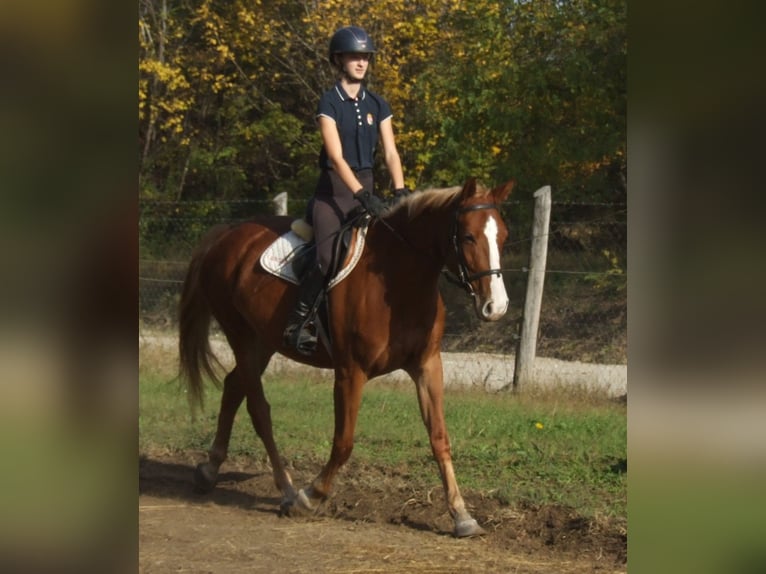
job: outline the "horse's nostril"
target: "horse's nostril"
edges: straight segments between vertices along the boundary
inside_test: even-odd
[[[497,305],[494,300],[490,299],[484,303],[481,307],[480,311],[483,318],[488,319],[494,319],[498,318],[503,315],[506,311],[508,306],[507,302],[503,305],[504,304]]]

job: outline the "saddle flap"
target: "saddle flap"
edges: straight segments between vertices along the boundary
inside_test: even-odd
[[[264,270],[276,276],[298,285],[306,262],[304,256],[310,255],[313,248],[313,242],[308,242],[292,230],[279,237],[264,250],[260,258],[260,263]],[[364,249],[367,230],[367,225],[353,229],[350,245],[346,257],[338,272],[329,281],[327,287],[328,291],[348,276],[357,264]]]

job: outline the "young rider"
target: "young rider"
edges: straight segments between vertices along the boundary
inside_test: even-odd
[[[363,29],[355,26],[347,26],[336,31],[330,40],[329,59],[338,72],[339,79],[331,89],[324,93],[319,102],[316,116],[323,143],[319,159],[321,171],[313,199],[309,204],[311,213],[307,214],[313,225],[316,248],[316,263],[301,283],[297,304],[290,315],[284,335],[285,343],[304,354],[310,354],[316,349],[317,337],[308,326],[311,311],[331,268],[334,239],[350,213],[360,205],[374,217],[380,216],[385,204],[374,194],[373,163],[378,141],[382,144],[383,157],[392,181],[395,196],[406,194],[400,157],[396,147],[390,106],[382,97],[366,89],[364,81],[372,56],[376,51],[373,41]]]

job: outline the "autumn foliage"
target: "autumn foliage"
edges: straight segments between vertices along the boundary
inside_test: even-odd
[[[412,188],[459,184],[470,173],[490,182],[516,177],[521,191],[531,192],[543,184],[553,185],[560,199],[624,201],[626,182],[626,117],[627,3],[623,0],[514,0],[325,1],[265,0],[139,0],[139,146],[141,195],[145,198],[170,199],[269,197],[284,190],[303,198],[311,193],[316,179],[319,138],[313,116],[319,95],[335,81],[327,59],[328,41],[334,30],[346,24],[362,25],[379,46],[369,77],[369,86],[386,97],[391,104],[407,182]],[[383,171],[377,181],[383,190],[389,186]]]

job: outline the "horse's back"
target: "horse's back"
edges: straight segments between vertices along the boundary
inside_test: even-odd
[[[266,275],[259,262],[262,252],[278,237],[289,230],[292,218],[283,216],[260,216],[248,221],[229,226],[219,232],[203,255],[202,276],[208,298],[215,308],[228,301],[242,289],[248,290],[252,289],[252,282]]]
[[[230,264],[240,261],[244,258],[259,257],[263,250],[281,235],[285,233],[290,229],[291,217],[281,216],[260,216],[251,220],[226,227],[223,231],[218,233],[216,240],[209,250],[208,258],[217,261],[226,261]]]

